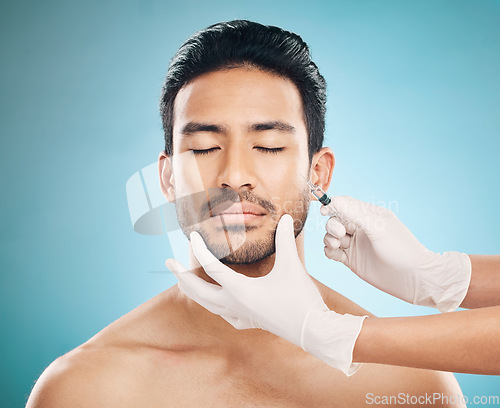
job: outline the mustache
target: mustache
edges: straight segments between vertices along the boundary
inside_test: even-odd
[[[231,207],[232,204],[244,201],[261,206],[265,210],[272,215],[276,215],[276,208],[272,202],[249,191],[244,191],[239,193],[234,190],[226,188],[210,188],[208,191],[209,199],[201,205],[201,213],[203,218],[211,216],[211,209],[219,205],[224,209]]]

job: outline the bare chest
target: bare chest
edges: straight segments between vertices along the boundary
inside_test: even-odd
[[[259,407],[274,408],[328,407],[345,406],[345,387],[341,386],[346,377],[339,372],[339,382],[335,383],[336,370],[332,371],[327,368],[327,373],[321,363],[316,366],[317,362],[306,357],[304,361],[292,360],[286,362],[273,360],[259,362],[258,366],[251,362],[226,360],[205,355],[195,357],[191,356],[176,356],[165,359],[163,363],[159,360],[155,363],[156,368],[146,374],[140,382],[140,391],[136,394],[144,407],[144,401],[148,401],[148,407],[180,407],[255,408]],[[351,403],[354,395],[352,386],[349,398]]]

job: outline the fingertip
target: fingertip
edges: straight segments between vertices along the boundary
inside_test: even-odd
[[[204,240],[199,232],[195,231],[190,232],[191,245],[196,258],[200,261],[199,257],[207,251],[208,251],[207,245],[206,245]]]
[[[345,225],[346,233],[353,235],[356,230],[356,225],[354,223],[350,222],[349,222]]]
[[[320,213],[324,216],[328,215],[329,213],[327,208],[325,207],[327,206],[322,205],[320,208]]]
[[[281,217],[278,223],[277,230],[277,235],[281,235],[283,232],[288,230],[293,229],[293,219],[291,215],[287,213],[286,213],[281,216]]]
[[[330,234],[338,238],[340,238],[346,235],[346,229],[344,225],[337,219],[339,218],[331,217],[326,223],[325,228],[329,234]]]
[[[335,237],[330,234],[326,234],[323,241],[325,245],[329,247],[331,249],[336,249],[340,247],[341,242],[339,238]]]
[[[350,235],[346,235],[340,239],[340,243],[339,247],[343,249],[348,249],[350,245],[351,241],[351,237]]]
[[[173,272],[174,266],[173,267],[174,263],[174,260],[172,258],[168,258],[165,262],[166,267],[171,271]]]
[[[189,235],[189,238],[191,242],[192,242],[200,238],[200,234],[196,231],[191,231]]]
[[[340,248],[332,249],[334,248],[325,248],[325,255],[330,259],[336,261],[341,261],[344,251]]]
[[[324,247],[324,252],[327,258],[330,258],[330,255],[331,249],[327,246]]]
[[[276,263],[281,262],[284,257],[288,257],[292,254],[297,252],[295,238],[294,226],[294,222],[293,217],[289,214],[283,214],[279,222],[277,227],[275,236],[276,256]]]

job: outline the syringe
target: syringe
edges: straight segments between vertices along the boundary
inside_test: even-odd
[[[329,215],[330,215],[336,218],[345,226],[347,222],[341,218],[339,212],[335,210],[335,209],[331,203],[331,199],[323,189],[318,185],[313,184],[312,182],[308,180],[307,183],[310,189],[312,194],[319,200],[319,202],[328,208]]]

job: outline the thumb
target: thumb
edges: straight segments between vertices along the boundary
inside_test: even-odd
[[[366,228],[371,225],[374,218],[380,216],[385,209],[385,208],[376,206],[372,204],[347,196],[336,196],[332,198],[332,202],[335,208],[345,220],[353,223],[362,228]]]
[[[292,216],[288,214],[284,214],[281,218],[279,222],[276,230],[275,239],[276,257],[275,264],[281,263],[283,261],[292,257],[298,257],[298,254],[295,240],[294,225]]]

